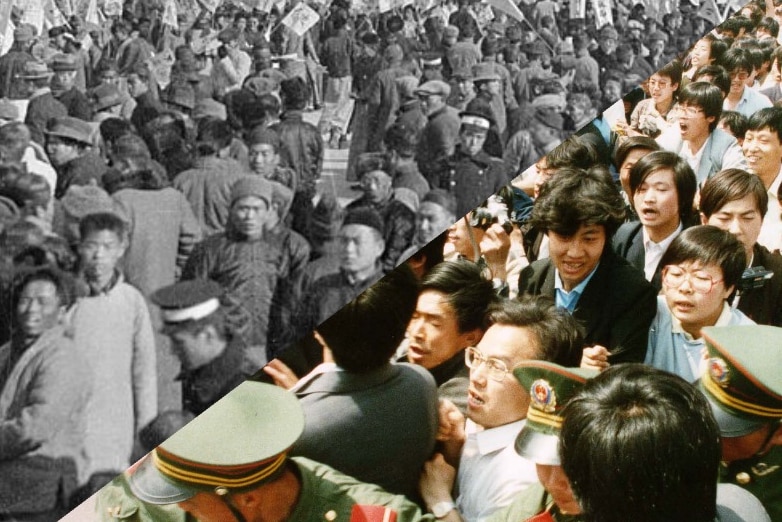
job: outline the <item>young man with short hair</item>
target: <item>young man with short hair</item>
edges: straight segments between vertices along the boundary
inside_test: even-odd
[[[782,109],[776,107],[760,110],[751,116],[749,120],[742,149],[747,159],[747,170],[757,175],[762,181],[767,190],[768,198],[768,205],[758,239],[758,243],[766,247],[772,252],[779,252],[782,247],[782,207],[778,201],[777,194],[782,184]]]
[[[733,297],[732,304],[757,323],[778,326],[782,326],[782,257],[778,254],[773,254],[766,248],[757,242],[768,205],[768,194],[762,181],[758,176],[739,169],[729,169],[719,173],[705,183],[701,191],[700,204],[700,216],[702,224],[712,225],[734,234],[744,247],[747,258],[747,268],[764,268],[774,273],[769,279],[762,280],[759,287],[741,288],[739,293]]]
[[[686,160],[695,173],[699,186],[718,171],[729,168],[746,168],[746,161],[735,137],[717,128],[722,109],[723,96],[719,88],[706,82],[693,82],[683,88],[679,95],[679,119],[678,123],[662,133],[656,140],[662,148],[678,154]]]
[[[490,308],[486,315],[487,330],[476,346],[467,348],[465,362],[470,371],[466,423],[456,407],[447,400],[440,405],[441,431],[445,461],[439,453],[426,465],[421,484],[424,500],[438,518],[449,521],[482,520],[511,502],[517,494],[538,481],[534,462],[519,455],[514,447],[517,435],[524,426],[531,398],[528,389],[523,389],[513,375],[513,369],[524,361],[535,360],[549,361],[570,359],[580,353],[583,341],[576,320],[545,297],[530,297],[517,301],[505,300]],[[455,482],[447,479],[449,466],[459,468]],[[452,493],[455,484],[458,495],[454,504]]]
[[[439,398],[446,398],[455,404],[463,413],[467,411],[467,391],[469,386],[468,371],[464,364],[464,351],[467,347],[474,346],[479,342],[484,332],[483,317],[489,306],[497,298],[492,283],[482,277],[480,268],[474,263],[460,260],[444,262],[434,267],[423,279],[415,310],[407,328],[407,339],[406,354],[401,360],[420,365],[429,370],[436,379]]]
[[[735,111],[749,118],[758,110],[773,106],[767,97],[756,90],[747,86],[746,81],[752,75],[754,67],[746,49],[734,47],[725,52],[720,62],[727,71],[730,77],[731,83],[730,91],[723,103],[723,109]]]
[[[92,368],[93,378],[92,398],[87,406],[87,426],[85,440],[88,464],[81,478],[90,480],[90,488],[93,492],[130,465],[135,437],[157,414],[157,366],[155,340],[147,304],[142,294],[125,280],[117,267],[127,247],[127,225],[118,215],[110,213],[93,213],[83,218],[79,224],[81,242],[78,248],[82,275],[88,289],[88,295],[76,301],[71,316],[75,346],[86,355]]]
[[[630,171],[630,188],[635,210],[639,218],[638,222],[625,223],[618,230],[613,240],[613,248],[616,253],[644,272],[646,280],[651,282],[657,289],[661,288],[659,261],[670,244],[683,229],[690,225],[693,207],[693,201],[697,187],[694,173],[685,160],[672,152],[658,151],[648,154],[640,159]]]
[[[569,366],[605,367],[620,362],[641,362],[646,349],[648,328],[655,314],[655,288],[644,279],[642,273],[614,253],[610,246],[611,238],[624,220],[624,203],[609,173],[594,168],[587,171],[571,168],[562,168],[544,185],[533,209],[531,224],[548,234],[550,258],[537,260],[522,271],[519,280],[519,295],[546,295],[556,300],[557,305],[567,309],[585,325],[585,357],[554,362]]]
[[[648,345],[644,363],[675,374],[690,382],[696,381],[704,370],[702,357],[703,343],[701,329],[706,326],[723,326],[754,323],[741,312],[730,307],[727,301],[739,282],[746,263],[743,247],[732,234],[711,226],[698,226],[690,228],[677,237],[670,246],[661,260],[663,292],[657,298],[657,314],[650,328]]]

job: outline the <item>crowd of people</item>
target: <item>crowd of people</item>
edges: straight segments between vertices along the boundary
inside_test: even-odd
[[[378,13],[342,0],[311,6],[321,19],[308,29],[285,23],[295,1],[265,13],[227,2],[214,11],[181,9],[174,28],[165,16],[166,2],[135,0],[103,24],[88,23],[77,13],[42,34],[16,5],[11,12],[14,45],[0,59],[0,370],[0,477],[0,520],[54,520],[91,495],[97,519],[180,520],[254,520],[268,508],[291,520],[343,519],[359,504],[397,510],[401,519],[523,520],[545,511],[554,519],[613,520],[713,520],[731,510],[742,520],[782,520],[782,413],[777,346],[782,322],[782,127],[779,13],[773,3],[752,2],[697,42],[715,21],[705,10],[684,1],[672,13],[646,12],[643,4],[622,0],[613,5],[613,22],[598,27],[590,4],[580,18],[558,1],[520,2],[520,18],[482,3],[411,4]],[[659,463],[641,442],[623,449],[602,440],[610,455],[636,455],[610,501],[628,503],[607,519],[605,488],[590,484],[589,460],[606,456],[567,428],[570,410],[581,424],[621,427],[620,418],[599,418],[601,400],[647,421],[637,440],[675,439],[690,411],[704,423],[690,443],[700,454],[672,445],[664,476],[682,477],[665,488],[652,480]],[[346,178],[357,197],[344,207],[322,178],[325,148],[348,149]],[[655,382],[670,408],[684,408],[674,433],[657,432],[653,398],[633,383]],[[281,406],[252,422],[231,424],[226,408],[247,409],[260,398]],[[231,452],[218,443],[244,433],[265,443]],[[201,413],[193,427],[158,448],[167,437]],[[638,466],[651,468],[644,481],[627,471]],[[741,488],[714,488],[718,475]],[[139,467],[122,473],[142,455],[155,450]],[[561,410],[583,385],[585,397]]]

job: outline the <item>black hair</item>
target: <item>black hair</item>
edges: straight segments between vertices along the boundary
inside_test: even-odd
[[[660,150],[660,146],[653,138],[646,136],[633,136],[619,142],[614,155],[614,163],[619,169],[627,157],[633,150],[640,149],[648,150],[652,152]]]
[[[485,313],[489,306],[495,301],[496,297],[492,282],[482,276],[481,269],[474,263],[464,260],[444,262],[436,266],[421,280],[421,292],[428,290],[443,293],[446,301],[455,312],[457,325],[461,334],[482,327]]]
[[[582,518],[589,522],[660,522],[706,522],[716,519],[716,495],[720,450],[719,429],[706,399],[697,388],[676,375],[642,364],[623,364],[611,367],[586,383],[583,389],[566,404],[559,443],[562,466],[582,509]]]
[[[680,93],[679,98],[680,105],[693,105],[698,107],[703,110],[705,117],[714,117],[714,121],[710,122],[709,127],[710,132],[714,130],[717,125],[722,112],[723,98],[721,90],[716,86],[706,82],[692,82],[684,87]]]
[[[719,172],[705,182],[701,188],[699,204],[700,210],[707,219],[718,212],[728,203],[752,195],[755,201],[761,217],[766,215],[768,207],[768,193],[760,177],[741,169],[727,169]]]
[[[199,155],[204,156],[215,155],[221,150],[229,146],[233,138],[233,132],[229,123],[220,119],[209,117],[205,117],[200,121],[198,125],[196,146]]]
[[[693,76],[693,83],[706,80],[701,80],[705,76],[712,78],[708,82],[718,87],[723,94],[723,98],[727,96],[730,90],[730,77],[724,67],[712,64],[699,67],[695,72]]]
[[[733,234],[710,225],[702,225],[688,228],[675,238],[661,259],[660,266],[675,265],[690,261],[698,261],[703,265],[711,264],[720,267],[723,275],[723,281],[725,288],[735,287],[739,282],[743,272],[747,265],[746,254],[743,246]]]
[[[535,296],[526,295],[514,300],[504,299],[492,305],[487,311],[484,329],[488,329],[492,325],[503,325],[527,328],[535,337],[538,344],[535,359],[553,362],[565,366],[579,366],[584,342],[582,330],[576,319],[567,310],[557,307],[550,297],[541,295]]]
[[[367,289],[321,324],[317,330],[332,352],[335,363],[348,372],[365,373],[386,365],[404,337],[407,325],[415,309],[418,291],[418,285],[416,279],[408,265],[401,264],[381,280]]]
[[[748,121],[747,117],[740,113],[735,111],[723,111],[720,119],[720,123],[727,127],[731,134],[738,139],[744,139],[748,125]]]
[[[677,154],[669,151],[656,151],[648,154],[638,160],[630,171],[629,182],[632,196],[649,175],[662,169],[670,169],[673,173],[673,178],[677,193],[679,215],[682,223],[687,223],[692,215],[694,198],[697,190],[697,180],[694,172],[686,160]]]
[[[681,88],[681,80],[683,72],[683,68],[681,62],[678,60],[674,59],[662,67],[655,73],[656,75],[669,78],[673,84],[678,84]],[[676,92],[678,92],[678,88]]]
[[[751,74],[753,70],[753,65],[746,49],[743,49],[734,47],[725,52],[725,53],[720,61],[720,63],[726,70],[730,74],[737,71],[743,70]]]
[[[776,134],[778,140],[782,143],[782,108],[778,107],[770,107],[761,109],[753,113],[747,123],[747,131],[760,131],[766,129]]]
[[[551,231],[561,236],[572,237],[582,225],[601,225],[605,228],[606,245],[610,245],[610,239],[625,219],[625,209],[624,202],[617,188],[605,174],[595,169],[588,170],[566,168],[558,170],[543,186],[534,207],[530,223],[544,232]]]
[[[546,157],[547,168],[555,170],[566,167],[584,169],[588,169],[598,164],[599,158],[596,147],[590,142],[580,136],[574,135],[568,138],[550,152]]]
[[[128,231],[126,222],[116,214],[111,212],[100,212],[86,215],[79,223],[79,234],[83,241],[89,234],[96,232],[107,231],[113,232],[122,241],[126,240]]]
[[[304,110],[310,95],[309,87],[304,80],[297,76],[282,81],[280,85],[280,91],[283,105],[286,110]]]

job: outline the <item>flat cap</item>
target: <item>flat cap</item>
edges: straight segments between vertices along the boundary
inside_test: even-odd
[[[201,279],[182,281],[158,289],[150,296],[151,300],[160,307],[163,321],[168,324],[177,324],[201,319],[210,315],[220,308],[220,298],[223,293],[222,287],[214,281]]]
[[[51,67],[53,71],[77,71],[77,63],[76,59],[74,55],[65,53],[61,53],[54,56]]]
[[[450,95],[451,89],[447,83],[439,80],[430,80],[421,85],[415,90],[415,94],[419,96],[424,95],[439,95],[447,98]]]
[[[67,139],[87,145],[92,145],[93,127],[86,121],[76,118],[67,116],[50,119],[47,123],[46,129],[43,133],[47,136]]]

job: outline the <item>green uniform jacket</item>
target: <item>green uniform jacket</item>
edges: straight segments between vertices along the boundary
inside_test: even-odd
[[[396,512],[397,522],[436,521],[432,514],[423,514],[418,506],[403,496],[389,493],[375,485],[360,482],[353,478],[337,471],[330,467],[302,457],[294,457],[290,459],[295,464],[300,476],[302,487],[298,504],[288,520],[315,522],[319,521],[342,522],[350,521],[354,505],[388,506]]]
[[[97,521],[108,522],[120,520],[128,522],[190,522],[194,520],[175,504],[167,505],[151,505],[138,500],[133,494],[129,486],[127,473],[119,475],[97,493],[96,500]]]
[[[728,465],[722,465],[720,469],[720,482],[729,483],[735,484],[745,489],[757,497],[763,505],[773,522],[782,522],[782,447],[774,446],[768,453],[762,456],[734,462]]]

